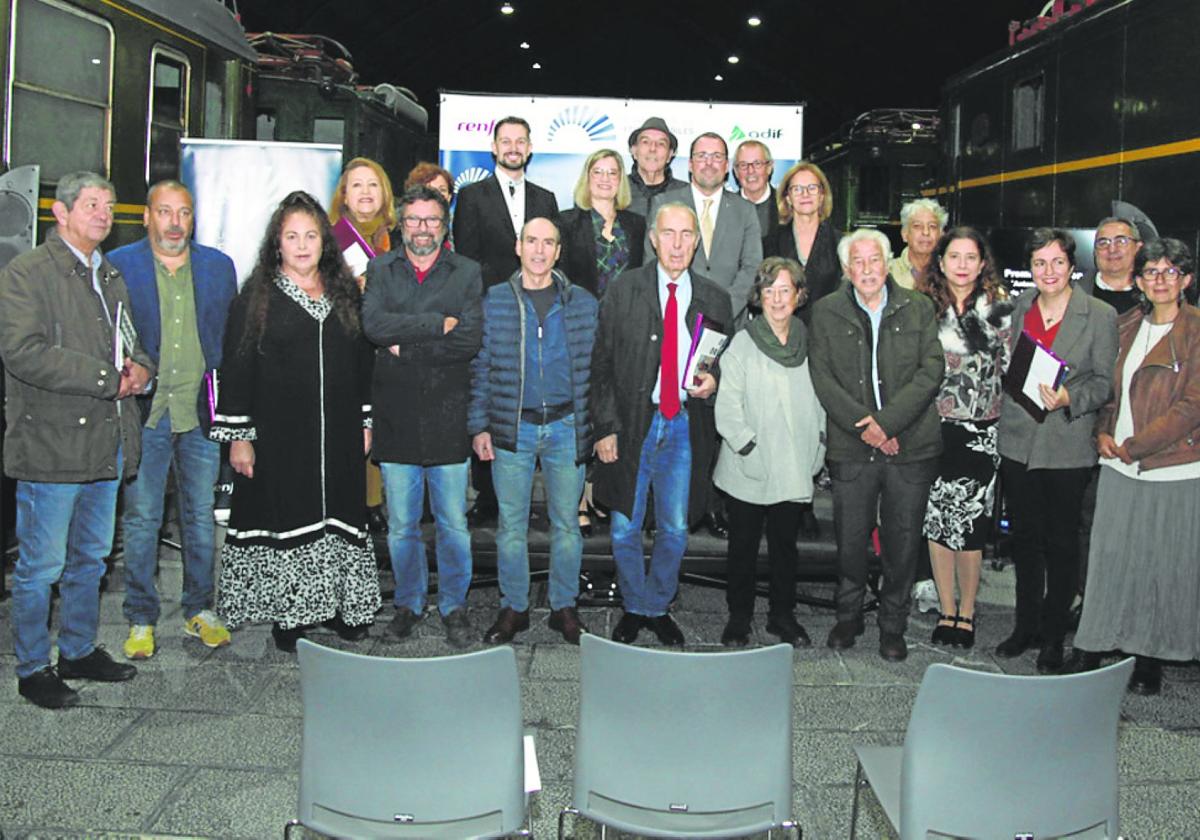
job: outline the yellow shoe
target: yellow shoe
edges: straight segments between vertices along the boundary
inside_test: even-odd
[[[211,610],[204,610],[185,621],[184,630],[187,635],[199,638],[205,645],[211,648],[221,647],[231,643],[231,634],[219,617]]]
[[[154,627],[150,625],[132,625],[128,637],[123,646],[124,655],[128,659],[137,660],[150,658],[155,653]]]

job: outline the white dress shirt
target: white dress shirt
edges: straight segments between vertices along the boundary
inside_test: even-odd
[[[526,188],[524,178],[514,179],[508,174],[508,170],[497,167],[495,173],[508,209],[515,236],[519,238],[525,219]]]

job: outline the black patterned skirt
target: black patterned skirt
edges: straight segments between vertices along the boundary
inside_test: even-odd
[[[924,537],[955,551],[982,550],[989,535],[998,463],[996,421],[968,422],[942,419],[943,446],[938,477],[933,482],[928,499],[923,531]]]

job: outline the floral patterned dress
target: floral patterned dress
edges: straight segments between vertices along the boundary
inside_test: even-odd
[[[942,420],[943,446],[939,473],[930,490],[923,530],[925,537],[955,551],[982,550],[989,532],[999,458],[996,445],[996,426],[1002,397],[1001,378],[1007,365],[1012,306],[1006,299],[990,303],[982,295],[960,316],[951,306],[941,317],[938,331],[947,365],[936,403]]]

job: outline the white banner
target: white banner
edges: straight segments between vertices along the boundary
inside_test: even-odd
[[[606,147],[618,151],[629,168],[628,136],[652,116],[663,118],[680,143],[670,168],[677,178],[687,181],[688,148],[695,136],[712,131],[726,139],[731,157],[742,140],[756,139],[768,146],[775,161],[775,183],[789,166],[802,158],[803,106],[799,104],[778,105],[549,96],[442,93],[440,103],[439,143],[441,164],[455,177],[456,188],[491,175],[495,165],[490,151],[495,123],[506,116],[519,116],[531,124],[533,155],[527,171],[530,180],[555,192],[561,210],[573,207],[572,193],[587,154]],[[731,158],[728,189],[736,189]]]
[[[271,215],[282,199],[295,190],[306,190],[327,208],[340,175],[342,152],[341,144],[319,144],[182,138],[181,143],[181,181],[192,191],[195,207],[195,241],[219,249],[234,260],[240,287],[252,270]]]

